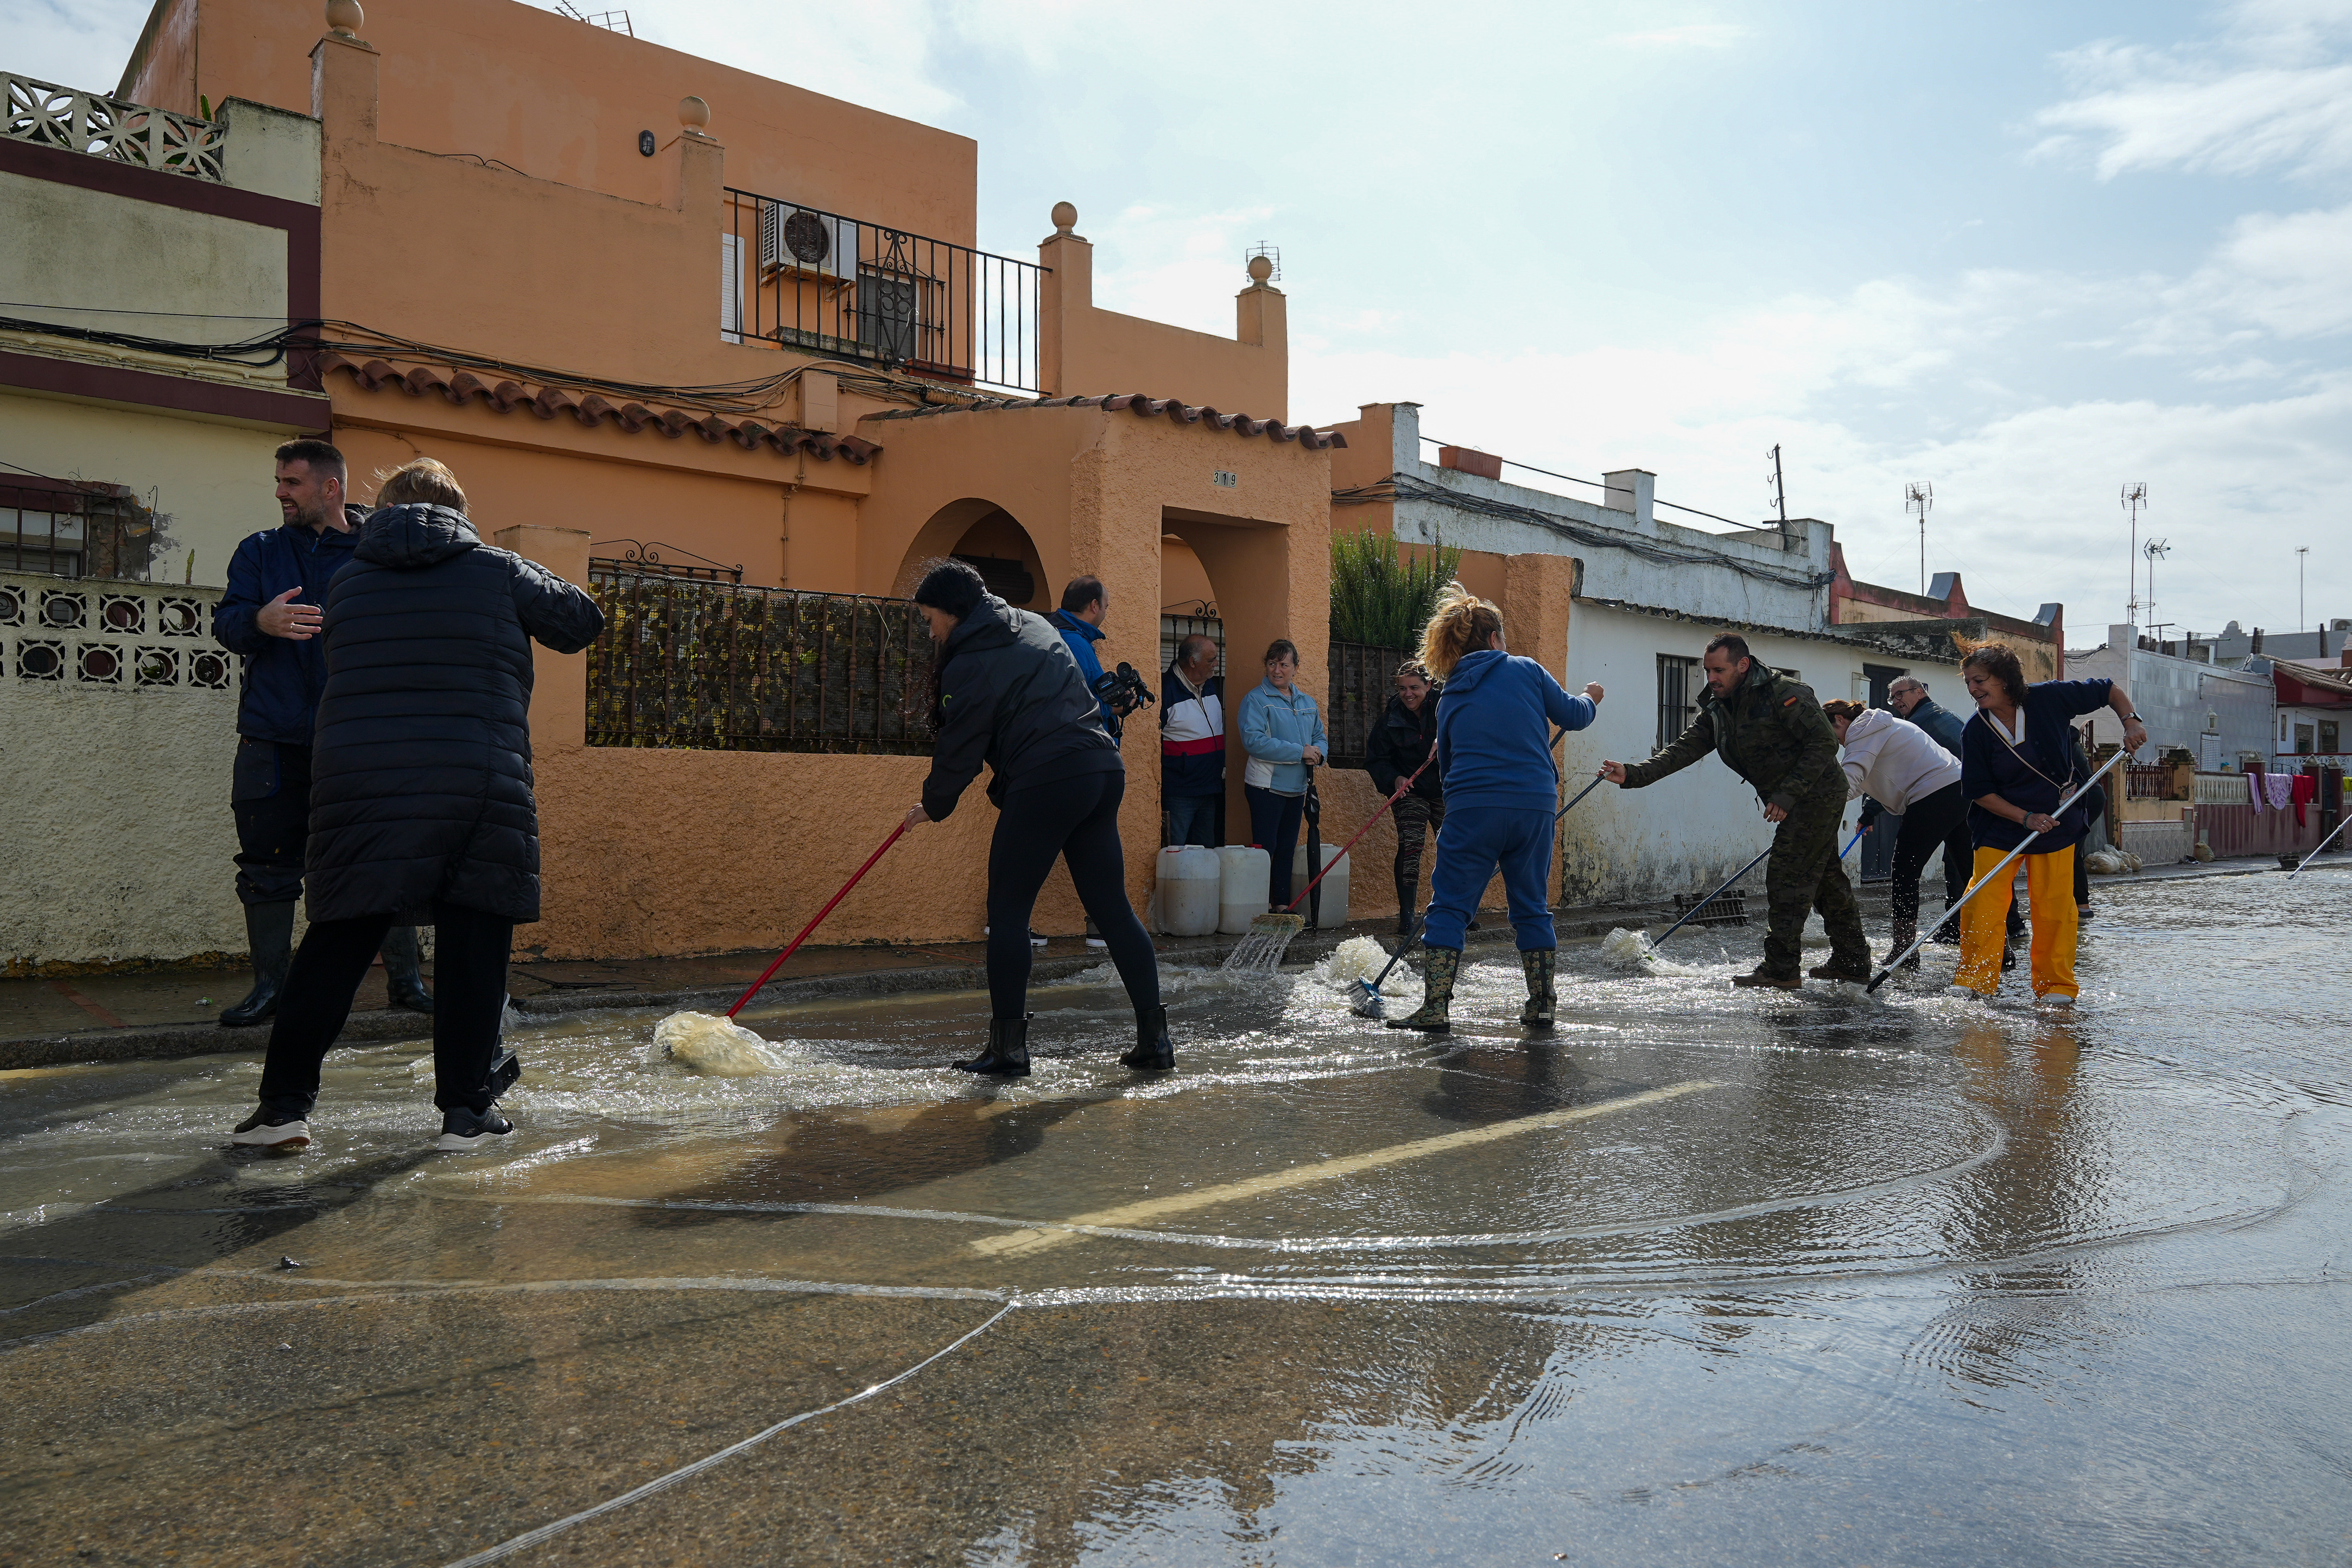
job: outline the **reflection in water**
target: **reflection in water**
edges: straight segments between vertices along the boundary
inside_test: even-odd
[[[580,1538],[587,1559],[653,1556],[759,1494],[831,1521],[922,1503],[878,1538],[975,1560],[1490,1561],[1573,1548],[1591,1561],[1724,1560],[1935,1561],[2187,1558],[2217,1540],[2239,1561],[2285,1557],[2345,1512],[2326,1454],[2347,1448],[2346,1352],[2311,1322],[2339,1322],[2352,1095],[2325,926],[2352,915],[2341,876],[2280,907],[2262,880],[2119,888],[2084,945],[2084,1003],[2071,1015],[1946,998],[1928,972],[1868,999],[1849,988],[1759,998],[1729,988],[1729,961],[1626,976],[1566,949],[1558,1033],[1518,1030],[1517,967],[1473,956],[1457,993],[1457,1037],[1426,1043],[1354,1019],[1337,977],[1171,977],[1184,1070],[1144,1079],[1110,1060],[1126,1012],[1107,976],[1040,992],[1035,1077],[990,1087],[943,1069],[985,1005],[976,994],[771,1009],[752,1020],[795,1064],[766,1079],[693,1080],[648,1053],[651,1014],[583,1016],[530,1034],[511,1146],[478,1158],[438,1158],[410,1051],[353,1050],[331,1059],[314,1149],[293,1160],[232,1159],[215,1146],[253,1092],[256,1064],[229,1059],[83,1070],[16,1081],[0,1125],[1,1338],[33,1386],[91,1378],[109,1427],[181,1420],[140,1392],[189,1311],[253,1378],[310,1343],[276,1308],[313,1296],[371,1301],[347,1378],[440,1335],[499,1346],[526,1391],[450,1402],[435,1418],[486,1445],[493,1411],[525,1412],[533,1430],[496,1438],[550,1478],[518,1494],[518,1530],[907,1366],[976,1323],[972,1296],[1020,1309],[890,1401],[646,1506],[642,1539]],[[692,1362],[696,1403],[656,1422],[574,1411],[565,1376],[642,1403]],[[1107,1209],[1147,1216],[1047,1249],[971,1245]],[[91,1520],[132,1506],[94,1479],[52,1477],[22,1492]],[[313,1442],[384,1447],[392,1403],[353,1399]],[[574,1475],[548,1435],[574,1427],[625,1448]],[[1017,1498],[961,1481],[973,1472],[1034,1478]],[[1862,1496],[1880,1502],[1867,1540],[1843,1536]],[[913,1555],[842,1537],[838,1556]],[[454,1373],[401,1364],[416,1388]],[[270,1396],[310,1410],[301,1380]]]

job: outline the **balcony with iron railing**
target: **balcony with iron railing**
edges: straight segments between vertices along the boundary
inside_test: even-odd
[[[217,183],[225,182],[223,164],[228,129],[222,123],[1,71],[5,98],[5,120],[0,120],[0,136]]]
[[[1040,391],[1038,346],[1044,267],[890,226],[731,188],[724,193],[720,331],[727,340],[866,363],[963,386],[1023,392]]]

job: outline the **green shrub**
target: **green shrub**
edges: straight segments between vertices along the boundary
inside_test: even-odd
[[[1330,636],[1337,641],[1398,650],[1413,650],[1443,590],[1457,574],[1463,551],[1439,543],[1410,559],[1404,556],[1390,533],[1368,529],[1333,535],[1331,545]]]

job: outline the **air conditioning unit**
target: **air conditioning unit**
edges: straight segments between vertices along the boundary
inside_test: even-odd
[[[852,220],[781,203],[762,203],[760,211],[760,254],[762,274],[782,271],[831,278],[854,277],[858,256],[858,225]]]

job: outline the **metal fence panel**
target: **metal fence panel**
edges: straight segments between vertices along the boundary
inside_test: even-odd
[[[1329,766],[1360,768],[1367,764],[1369,736],[1378,723],[1393,691],[1396,667],[1414,656],[1410,652],[1334,641],[1328,647],[1329,686],[1324,723],[1330,744]]]
[[[933,648],[921,615],[910,601],[759,588],[646,571],[622,561],[592,561],[591,591],[607,617],[605,630],[589,650],[589,745],[865,754],[928,755],[933,740],[930,692]]]

